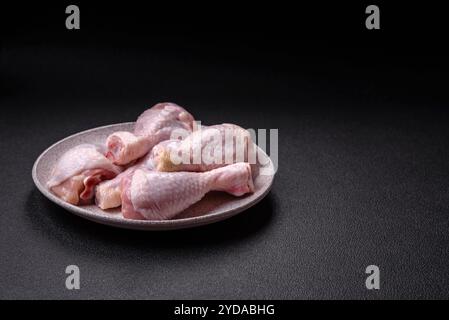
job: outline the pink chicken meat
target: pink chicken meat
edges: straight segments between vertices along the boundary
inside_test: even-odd
[[[179,213],[200,200],[210,191],[223,191],[231,194],[235,196],[240,196],[254,191],[250,165],[247,163],[237,163],[206,172],[163,172],[143,170],[141,169],[135,170],[133,174],[122,179],[122,213],[125,218],[132,219],[163,220],[174,218]]]
[[[95,201],[97,205],[103,210],[113,208],[119,207],[121,204],[121,182],[124,178],[129,176],[133,174],[136,169],[142,169],[153,170],[155,165],[154,160],[154,154],[151,152],[144,157],[137,161],[137,163],[132,166],[128,168],[124,171],[111,180],[101,182],[96,188]],[[176,143],[180,140],[166,140],[159,143],[158,146],[163,147],[168,147],[172,144]]]
[[[173,130],[180,129],[192,131],[194,123],[194,119],[192,115],[183,108],[173,103],[159,103],[142,113],[137,120],[135,126],[133,133],[124,131],[112,133],[108,138],[106,142],[108,150],[107,157],[113,161],[116,165],[125,165],[145,155],[158,143],[164,140],[170,139]]]
[[[50,179],[47,183],[47,187],[56,195],[63,200],[74,205],[83,204],[87,204],[93,199],[95,186],[102,181],[113,178],[123,170],[114,164],[104,156],[102,148],[99,146],[88,144],[81,144],[67,151],[58,161],[52,171]]]
[[[183,140],[175,140],[169,144],[162,143],[155,146],[151,152],[154,164],[154,168],[159,171],[169,172],[174,171],[185,171],[204,172],[238,162],[251,162],[251,157],[255,156],[254,146],[249,132],[239,126],[232,124],[219,124],[221,125],[203,126],[201,130],[197,130],[193,132]]]

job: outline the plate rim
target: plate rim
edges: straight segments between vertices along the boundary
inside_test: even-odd
[[[252,201],[234,209],[228,211],[211,213],[193,217],[182,218],[170,220],[141,220],[125,219],[114,216],[108,216],[106,210],[104,216],[95,214],[81,207],[67,203],[60,199],[48,190],[41,182],[38,177],[37,168],[42,159],[52,149],[68,140],[87,133],[117,126],[133,125],[136,122],[121,122],[92,128],[72,134],[54,143],[47,148],[38,156],[33,165],[32,170],[32,178],[35,185],[44,197],[66,210],[80,217],[94,222],[119,228],[146,230],[150,231],[161,230],[168,230],[190,228],[213,223],[230,218],[255,205],[267,196],[273,185],[275,173],[271,176],[268,187],[256,198]],[[256,144],[258,151],[262,151],[269,160],[269,165],[274,166],[271,158],[261,149]]]

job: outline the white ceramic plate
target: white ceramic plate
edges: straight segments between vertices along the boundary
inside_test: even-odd
[[[50,192],[46,187],[51,171],[59,157],[67,150],[81,143],[94,143],[103,144],[108,135],[116,131],[133,131],[134,122],[129,122],[95,128],[72,135],[56,143],[43,152],[35,162],[32,171],[32,176],[35,184],[45,197],[58,205],[79,216],[99,223],[122,228],[146,230],[165,230],[186,228],[208,224],[229,218],[254,205],[267,195],[273,183],[274,175],[261,175],[253,173],[255,192],[242,197],[234,197],[222,192],[210,192],[199,202],[190,207],[171,220],[160,221],[150,220],[132,220],[123,218],[120,212],[120,208],[109,210],[102,210],[95,205],[75,206],[63,201]],[[260,148],[258,156],[262,155],[260,167],[265,169],[274,167],[272,161]]]

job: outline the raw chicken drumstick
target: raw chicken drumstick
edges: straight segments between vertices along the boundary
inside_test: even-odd
[[[97,184],[103,180],[114,178],[122,169],[114,164],[104,156],[101,147],[89,144],[84,144],[74,147],[63,154],[52,171],[50,179],[47,183],[47,187],[56,195],[63,200],[74,205],[81,204],[85,204],[90,202],[94,195],[94,189]]]
[[[224,191],[236,196],[240,196],[254,191],[250,165],[247,163],[237,163],[206,172],[161,172],[138,169],[132,175],[122,179],[122,213],[125,218],[133,219],[163,220],[172,218],[190,206],[203,198],[207,192],[214,190],[217,191]]]
[[[134,133],[122,131],[111,134],[107,139],[106,143],[108,148],[107,157],[113,161],[113,163],[120,165],[125,165],[147,154],[155,145],[161,141],[169,139],[174,129],[182,129],[192,131],[194,120],[193,116],[183,108],[173,103],[159,103],[142,113],[137,120],[135,126]]]
[[[119,207],[121,204],[121,182],[124,177],[131,175],[135,171],[137,166],[132,166],[121,173],[114,178],[114,179],[101,182],[96,188],[95,197],[95,202],[98,207],[104,210]]]
[[[248,162],[252,163],[256,160],[251,161],[251,156],[255,159],[254,146],[248,131],[234,124],[222,124],[205,127],[204,125],[201,130],[197,130],[192,133],[183,140],[175,140],[169,144],[159,144],[155,146],[151,152],[153,155],[155,169],[159,171],[171,172],[172,171],[187,171],[204,172],[238,162]]]
[[[118,207],[121,205],[121,183],[122,179],[133,174],[136,169],[142,169],[153,170],[154,164],[153,153],[149,153],[135,164],[124,171],[111,180],[101,182],[96,188],[95,203],[102,209],[108,209]],[[158,144],[158,146],[167,146],[173,143],[176,143],[180,140],[165,140]]]

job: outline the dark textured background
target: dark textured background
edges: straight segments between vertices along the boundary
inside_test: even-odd
[[[399,9],[383,10],[384,29],[375,34],[363,30],[363,5],[350,8],[339,29],[331,27],[338,19],[329,13],[322,22],[323,8],[303,8],[300,19],[293,20],[294,11],[268,9],[249,16],[234,8],[227,8],[217,21],[211,14],[183,16],[182,10],[153,15],[132,5],[114,10],[81,6],[81,31],[68,32],[64,28],[64,5],[48,7],[36,17],[28,11],[9,21],[2,37],[0,80],[1,131],[0,298],[163,298],[264,299],[343,298],[369,299],[386,298],[448,298],[449,188],[449,121],[447,90],[447,50],[440,44],[446,32],[433,24],[410,30],[400,23],[394,24],[391,17]],[[279,128],[279,168],[272,191],[260,204],[227,221],[196,229],[167,232],[139,232],[116,229],[87,222],[55,206],[40,194],[31,180],[31,168],[36,158],[46,147],[72,133],[102,125],[133,120],[148,106],[167,99],[184,106],[205,124],[231,122],[250,128]],[[65,290],[65,266],[75,264],[81,268],[81,291]],[[381,291],[365,290],[365,268],[374,263],[381,269]]]

